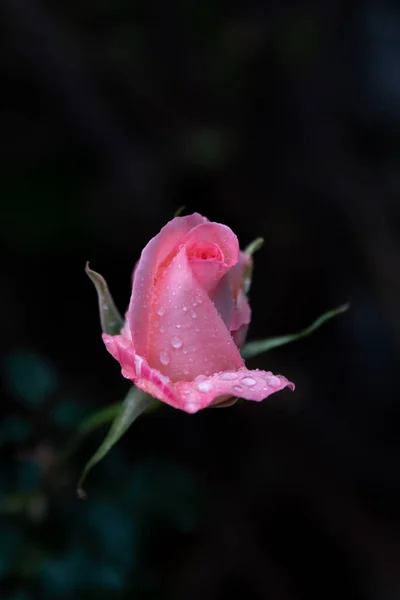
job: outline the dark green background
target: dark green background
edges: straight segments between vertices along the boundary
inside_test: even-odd
[[[183,600],[257,599],[392,600],[399,597],[400,416],[398,386],[400,327],[399,159],[400,153],[400,16],[397,2],[371,0],[365,3],[318,1],[127,0],[75,1],[3,0],[0,19],[1,129],[0,219],[2,392],[0,410],[0,600],[160,599]],[[248,403],[190,416],[166,407],[139,420],[86,481],[87,501],[76,499],[75,488],[81,468],[102,439],[103,430],[92,434],[64,464],[59,459],[83,417],[123,397],[128,385],[101,342],[95,291],[83,271],[86,260],[106,277],[121,312],[129,301],[131,272],[143,246],[182,204],[233,227],[243,246],[259,235],[265,237],[265,246],[257,255],[251,298],[253,313],[250,338],[289,333],[307,325],[319,314],[348,300],[352,309],[305,340],[250,361],[250,366],[280,371],[296,383],[296,392],[283,391],[262,404]]]

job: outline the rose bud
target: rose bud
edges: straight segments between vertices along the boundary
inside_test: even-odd
[[[211,406],[231,405],[239,397],[249,400],[260,401],[287,386],[293,390],[295,386],[282,376],[259,370],[247,370],[239,350],[245,339],[251,316],[250,308],[246,294],[252,266],[252,257],[240,251],[237,237],[228,226],[212,222],[196,213],[189,216],[175,217],[145,246],[134,272],[131,298],[124,325],[119,335],[103,334],[103,340],[108,350],[121,366],[123,376],[134,382],[137,387],[163,402],[189,413]]]

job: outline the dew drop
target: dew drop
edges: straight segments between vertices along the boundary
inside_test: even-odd
[[[244,385],[245,385],[249,387],[256,385],[256,381],[253,377],[249,376],[245,376],[239,381]]]
[[[108,311],[109,310],[109,306],[107,304],[103,304],[103,309],[104,311]]]
[[[193,310],[191,310],[191,317],[194,319],[198,318],[197,317],[197,315],[195,311]]]
[[[162,317],[165,313],[165,308],[163,306],[159,306],[161,307],[158,307],[157,311],[156,311],[158,315]]]
[[[225,372],[221,374],[219,378],[222,380],[227,381],[232,381],[236,379],[237,379],[238,376],[237,373],[231,372]]]
[[[183,343],[180,337],[179,337],[175,335],[171,338],[171,344],[173,348],[178,349],[182,347]]]
[[[174,290],[172,290],[172,295],[175,296],[176,296],[177,292]]]
[[[280,381],[279,378],[273,375],[270,375],[267,380],[269,385],[273,387],[277,387],[280,385]]]
[[[176,326],[177,329],[180,329],[181,328],[181,324],[179,323],[177,323]]]
[[[184,352],[182,353],[186,355],[188,352],[188,351],[185,347],[182,352]]]
[[[201,297],[197,296],[196,295],[196,300],[197,304],[200,304],[198,305],[202,304],[202,300]]]
[[[187,312],[188,309],[186,305],[183,305],[182,310],[185,312]]]
[[[240,395],[242,391],[243,388],[239,385],[235,385],[234,387],[233,385],[233,392],[238,395]]]
[[[161,352],[160,350],[159,358],[160,362],[164,365],[168,365],[170,361],[170,357],[168,352],[166,350],[162,350]]]
[[[189,374],[189,370],[186,368],[183,369],[183,374],[187,376]]]
[[[202,381],[197,383],[197,387],[200,391],[204,392],[208,392],[211,390],[212,386],[212,385],[210,382],[206,381]]]

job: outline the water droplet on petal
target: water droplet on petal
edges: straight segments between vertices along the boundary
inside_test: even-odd
[[[183,374],[187,376],[189,374],[189,370],[185,368],[183,370]]]
[[[172,290],[172,295],[175,296],[176,296],[176,293],[178,293],[174,290]]]
[[[176,326],[177,329],[180,329],[181,328],[181,324],[179,323],[177,323]]]
[[[107,311],[109,310],[109,306],[107,304],[103,304],[103,310]]]
[[[222,380],[227,381],[231,381],[237,379],[238,376],[237,373],[231,372],[224,372],[218,377]]]
[[[166,350],[162,350],[161,352],[160,350],[159,358],[160,362],[164,365],[168,365],[170,361],[170,357],[168,352]]]
[[[211,390],[212,386],[212,384],[208,381],[201,381],[196,384],[198,389],[203,392],[208,392]]]
[[[188,309],[186,305],[183,305],[182,310],[185,312],[187,312]]]
[[[280,381],[279,378],[273,375],[270,375],[267,380],[269,385],[273,387],[277,387],[280,385]]]
[[[171,344],[173,348],[178,349],[182,347],[183,343],[180,337],[179,337],[175,335],[171,338]]]
[[[241,378],[240,382],[244,385],[251,387],[255,385],[256,385],[256,381],[253,377],[249,376],[244,376],[246,377]]]
[[[158,307],[157,311],[156,311],[158,315],[162,317],[165,313],[165,308],[163,306],[159,306],[161,307]]]
[[[202,304],[202,300],[201,297],[197,296],[196,295],[196,300],[197,304],[200,304],[198,305]]]
[[[184,352],[182,353],[186,355],[188,352],[188,351],[185,347],[182,352]]]
[[[197,315],[195,311],[193,310],[191,310],[191,317],[194,319],[198,318],[197,317]]]
[[[240,395],[242,391],[243,388],[239,385],[235,385],[234,387],[233,385],[233,392],[238,395]]]

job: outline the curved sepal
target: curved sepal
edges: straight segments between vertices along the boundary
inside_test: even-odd
[[[115,335],[119,334],[123,326],[124,322],[113,300],[105,280],[100,274],[94,271],[89,268],[89,263],[86,263],[85,271],[93,283],[96,289],[98,297],[99,309],[102,331],[111,335]]]
[[[273,337],[262,340],[257,340],[249,342],[242,348],[241,353],[244,359],[251,358],[275,348],[300,339],[309,335],[319,328],[323,323],[344,312],[349,309],[349,304],[344,304],[336,309],[326,312],[315,320],[310,326],[303,330],[294,334],[289,334],[281,336]]]
[[[258,237],[252,241],[245,249],[244,251],[247,255],[251,256],[263,246],[264,242],[264,238],[260,237]]]
[[[147,394],[138,389],[133,387],[129,391],[112,423],[110,428],[104,440],[98,449],[88,462],[83,471],[78,483],[78,496],[84,498],[86,494],[82,488],[84,482],[91,469],[106,456],[106,455],[119,440],[138,417],[144,412],[150,409],[158,401]]]

